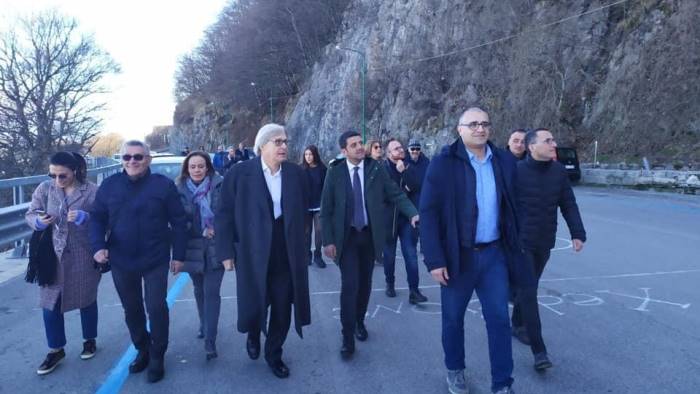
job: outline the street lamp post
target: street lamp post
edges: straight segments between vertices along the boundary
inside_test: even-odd
[[[270,106],[270,122],[272,123],[274,122],[274,118],[273,113],[274,115],[273,108],[273,102],[274,96],[273,98],[271,93],[269,98]]]
[[[359,54],[361,58],[361,67],[360,71],[361,77],[361,126],[362,140],[364,144],[366,141],[366,128],[365,111],[366,99],[365,88],[367,67],[366,54],[362,51],[353,48],[343,47],[336,45],[336,50],[344,50],[354,52]]]

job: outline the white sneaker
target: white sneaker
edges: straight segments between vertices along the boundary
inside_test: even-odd
[[[446,381],[447,379],[448,389],[451,394],[469,394],[469,389],[465,377],[463,368],[462,370],[448,370]]]

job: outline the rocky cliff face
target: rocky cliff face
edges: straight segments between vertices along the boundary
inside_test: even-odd
[[[513,127],[549,127],[562,145],[575,146],[586,161],[592,159],[593,141],[599,140],[599,159],[636,160],[647,155],[652,161],[683,162],[700,161],[700,0],[565,1],[545,0],[351,0],[335,42],[327,46],[298,95],[285,103],[276,101],[275,121],[283,114],[293,141],[293,158],[308,144],[318,144],[327,159],[338,152],[336,140],[340,132],[349,128],[360,129],[361,109],[360,79],[361,55],[335,49],[336,44],[365,52],[367,61],[366,121],[368,138],[420,138],[431,154],[454,139],[458,115],[469,106],[477,105],[489,110],[494,126],[494,139],[502,145]],[[196,146],[208,141],[235,141],[254,135],[260,124],[268,121],[264,105],[256,113],[242,112],[214,103],[187,103],[179,105],[175,121],[176,129]]]
[[[491,112],[496,142],[504,143],[510,130],[516,127],[550,127],[562,145],[576,146],[584,158],[592,156],[592,141],[599,140],[599,156],[634,160],[642,155],[687,161],[700,160],[700,27],[700,2],[688,0],[650,0],[630,1],[602,9],[610,1],[573,0],[565,2],[546,0],[403,0],[395,1],[353,0],[348,8],[336,43],[365,52],[368,64],[366,104],[367,138],[421,138],[432,152],[455,138],[454,127],[462,110],[476,104]],[[304,92],[287,104],[287,124],[297,151],[312,142],[324,149],[326,158],[338,152],[336,138],[341,130],[360,127],[360,54],[337,50],[330,44],[306,84]]]

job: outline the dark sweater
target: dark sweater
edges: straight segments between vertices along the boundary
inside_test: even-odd
[[[303,168],[308,179],[309,189],[309,209],[316,209],[320,208],[322,190],[326,175],[327,169],[324,165],[318,165],[314,167]]]
[[[561,163],[554,161],[537,161],[528,155],[525,159],[517,162],[517,185],[519,204],[521,211],[518,215],[521,219],[520,237],[523,247],[528,250],[550,249],[554,246],[557,227],[557,206],[561,209],[562,214],[568,225],[572,239],[586,240],[586,235],[574,194],[565,169]]]

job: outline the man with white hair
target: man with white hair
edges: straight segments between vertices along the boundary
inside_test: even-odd
[[[236,269],[238,317],[238,332],[247,333],[246,351],[251,359],[257,359],[260,354],[260,332],[264,331],[267,337],[264,352],[265,358],[275,377],[284,378],[289,376],[289,369],[281,359],[282,350],[291,322],[291,313],[293,305],[296,332],[302,337],[302,327],[310,323],[310,307],[305,236],[305,222],[308,208],[306,178],[300,166],[287,161],[288,141],[284,127],[277,124],[267,124],[259,130],[255,140],[256,157],[233,166],[226,174],[222,188],[221,201],[215,217],[215,226],[217,255],[228,270]]]

